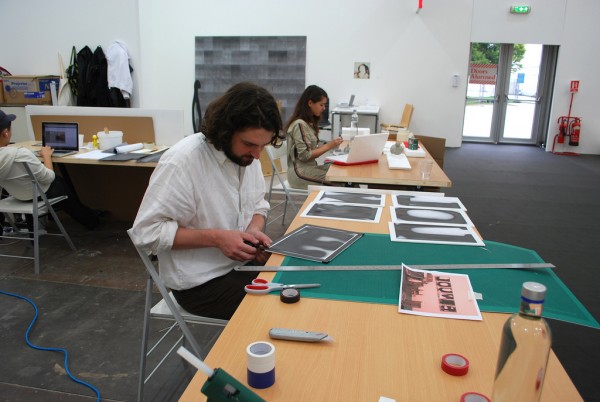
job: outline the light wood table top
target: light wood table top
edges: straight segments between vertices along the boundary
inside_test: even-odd
[[[52,162],[62,164],[74,164],[87,165],[110,166],[136,167],[149,168],[155,168],[158,162],[137,162],[136,160],[120,161],[102,161],[94,159],[79,158],[75,155],[86,153],[92,151],[87,149],[80,149],[78,154],[70,155],[62,157],[52,157]],[[34,151],[39,151],[41,146],[39,141],[24,141],[9,145],[12,146],[20,146],[25,147]]]
[[[332,182],[346,183],[369,184],[395,186],[403,185],[414,186],[439,187],[451,187],[452,182],[435,161],[426,149],[424,145],[420,142],[420,146],[426,151],[425,159],[432,160],[433,165],[430,179],[426,180],[421,179],[420,174],[419,164],[424,158],[409,157],[408,160],[412,168],[409,170],[389,169],[386,156],[382,153],[378,163],[372,163],[352,166],[330,165],[325,179]]]
[[[205,360],[210,367],[221,368],[246,385],[246,346],[260,340],[272,342],[276,349],[276,382],[271,388],[253,391],[268,401],[376,401],[383,395],[399,401],[439,401],[458,402],[463,393],[472,391],[491,396],[502,327],[509,314],[483,313],[483,321],[455,320],[399,314],[397,305],[388,305],[306,298],[295,304],[282,304],[276,294],[263,296],[247,295]],[[556,356],[552,351],[541,401],[581,401],[582,399]],[[325,332],[335,339],[332,343],[308,343],[273,340],[268,337],[268,329],[278,327]],[[296,218],[288,230],[292,230],[305,223],[334,227],[374,233],[387,233],[386,223],[390,212],[378,224]],[[443,372],[440,367],[442,356],[447,353],[458,353],[470,359],[469,373],[462,377],[454,377]],[[186,402],[207,400],[200,390],[207,378],[203,373],[197,372],[179,401]],[[267,265],[279,266],[283,259],[281,255],[273,255]],[[317,196],[313,191],[306,202],[304,208]],[[261,277],[272,279],[275,273],[261,273]],[[391,197],[386,197],[388,207]]]

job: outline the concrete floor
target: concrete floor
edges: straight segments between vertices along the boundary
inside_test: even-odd
[[[98,230],[88,231],[59,211],[61,219],[77,248],[73,253],[61,237],[43,236],[41,242],[41,273],[35,276],[31,260],[2,258],[0,265],[0,290],[28,298],[36,304],[39,314],[29,334],[30,343],[43,347],[65,348],[68,352],[68,366],[74,376],[98,389],[104,401],[136,401],[146,279],[146,272],[126,232],[132,223],[107,221]],[[25,341],[25,334],[35,314],[34,307],[25,300],[0,294],[0,354],[2,358],[0,369],[0,401],[5,402],[38,401],[51,402],[91,401],[97,399],[93,390],[70,380],[65,371],[64,355],[59,352],[38,351],[28,347]],[[183,365],[178,356],[171,356],[145,388],[145,401],[176,401],[189,382],[195,370]],[[209,351],[217,331],[196,325],[191,328],[202,347]],[[32,248],[22,241],[17,243],[9,239],[0,239],[0,253],[31,253]],[[281,224],[281,219],[269,225],[267,232],[274,240],[282,235],[295,215],[289,208],[285,226]],[[170,324],[167,320],[151,320],[151,339],[157,339]],[[50,221],[47,230],[52,231],[56,226]],[[159,293],[154,293],[155,302],[160,300]]]
[[[107,222],[98,230],[89,233],[65,217],[64,223],[79,250],[73,253],[61,238],[43,238],[41,275],[34,275],[32,261],[0,259],[0,290],[22,295],[34,300],[39,309],[39,317],[30,334],[31,342],[43,346],[65,347],[69,352],[69,367],[76,376],[98,388],[104,401],[135,401],[136,397],[146,275],[145,270],[126,234],[131,223]],[[535,147],[501,146],[485,144],[464,144],[460,149],[446,149],[444,168],[454,185],[445,191],[447,195],[460,197],[484,239],[507,243],[535,250],[542,258],[560,267],[557,274],[588,310],[598,319],[600,307],[593,283],[597,282],[597,271],[599,233],[594,225],[599,219],[600,158],[596,156],[565,157],[549,154]],[[27,302],[0,294],[0,402],[41,401],[90,401],[96,399],[92,390],[69,380],[65,374],[64,356],[56,352],[40,352],[27,347],[23,337],[35,313]],[[553,349],[585,400],[600,401],[600,387],[597,380],[597,371],[599,332],[594,329],[552,320]],[[174,355],[146,388],[145,401],[176,401],[194,373]],[[192,330],[199,342],[209,348],[215,333],[196,326]],[[293,216],[292,211],[283,226],[278,221],[269,226],[267,233],[274,239],[282,235]],[[164,332],[168,322],[153,320],[151,330],[153,339]],[[11,247],[21,247],[4,240],[0,244],[0,253]]]

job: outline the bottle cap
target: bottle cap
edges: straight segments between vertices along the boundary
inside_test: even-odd
[[[545,286],[539,283],[535,282],[525,282],[522,286],[521,297],[525,298],[532,301],[536,301],[543,302],[545,298],[546,290],[547,290]]]

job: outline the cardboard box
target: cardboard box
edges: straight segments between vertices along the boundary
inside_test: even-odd
[[[50,83],[54,81],[58,90],[60,76],[6,76],[2,77],[2,90],[5,104],[10,105],[26,105],[30,104],[35,105],[52,104],[52,100],[50,90]]]
[[[0,76],[0,105],[4,104],[5,103],[4,101],[3,86],[3,78],[4,77]]]

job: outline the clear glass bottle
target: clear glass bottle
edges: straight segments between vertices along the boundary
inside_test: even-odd
[[[546,290],[544,285],[534,282],[525,282],[522,287],[520,311],[509,318],[504,325],[497,365],[492,398],[493,402],[512,401],[527,402],[539,401],[541,395],[551,344],[551,332],[547,323],[542,317],[542,311]]]
[[[358,114],[356,108],[355,110],[354,108],[353,113],[351,116],[351,128],[358,128]]]

